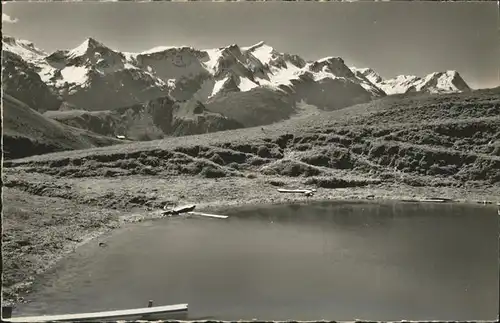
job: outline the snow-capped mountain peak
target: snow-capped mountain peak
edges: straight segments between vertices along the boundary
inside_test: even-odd
[[[385,80],[371,68],[358,68],[352,67],[351,70],[359,77],[364,77],[379,88],[386,92],[388,95],[415,92],[440,93],[445,93],[469,91],[470,87],[464,81],[457,71],[449,70],[442,72],[433,72],[423,77],[419,77],[414,75],[399,75],[393,78]]]
[[[72,65],[79,65],[86,64],[84,65],[92,64],[90,65],[98,64],[106,60],[105,66],[119,64],[123,65],[123,61],[126,57],[121,53],[113,50],[102,43],[92,38],[87,38],[85,41],[75,48],[70,50],[66,52],[62,55],[67,62]]]
[[[86,55],[94,51],[98,48],[106,48],[103,44],[92,38],[87,38],[83,43],[68,52],[68,57],[71,58],[82,56]]]
[[[33,64],[42,81],[73,105],[92,108],[105,104],[109,106],[131,104],[166,93],[176,100],[189,100],[194,97],[202,101],[224,97],[229,93],[246,92],[258,88],[268,91],[283,91],[290,95],[301,96],[300,100],[314,102],[326,108],[330,105],[343,105],[389,94],[422,91],[433,93],[460,91],[469,88],[456,71],[433,73],[423,78],[415,76],[402,75],[386,81],[372,69],[349,69],[341,57],[331,56],[308,62],[299,56],[280,52],[263,41],[243,48],[236,44],[210,49],[201,50],[187,46],[161,46],[140,52],[123,52],[111,49],[94,38],[88,38],[75,48],[68,50],[59,50],[49,55],[38,49],[32,43],[3,36],[3,50],[12,52]]]
[[[309,63],[309,70],[315,73],[318,73],[320,78],[329,77],[356,78],[351,70],[346,66],[343,59],[338,57],[329,56],[331,57],[326,57],[313,62]]]
[[[247,47],[243,47],[242,50],[247,51],[251,50],[250,51],[255,49],[266,45],[265,41],[260,41],[255,44]]]
[[[261,41],[251,46],[242,48],[242,49],[246,54],[250,54],[257,59],[264,65],[268,64],[275,58],[278,53],[274,48],[268,45],[263,41]]]
[[[343,59],[339,57],[329,56],[322,58],[316,61],[316,62],[321,64],[322,63],[334,62],[338,61],[342,63],[344,63]]]
[[[394,78],[387,80],[385,80],[378,84],[377,85],[383,89],[388,95],[394,94],[398,94],[405,93],[413,86],[417,85],[422,79],[418,77],[413,75],[399,75]]]
[[[141,79],[162,86],[166,83],[146,71],[142,71],[131,61],[129,56],[110,48],[93,38],[87,38],[78,46],[70,50],[58,50],[46,57],[42,65],[41,63],[39,73],[43,80],[47,82],[60,91],[70,96],[78,92],[79,89],[92,87],[95,82],[108,82],[114,78],[119,74],[121,78],[140,80]]]
[[[435,72],[428,75],[424,78],[418,81],[406,91],[408,92],[418,92],[439,93],[443,93],[460,92],[472,90],[465,82],[457,71],[451,70],[443,72]]]
[[[224,46],[223,49],[232,50],[237,50],[235,49],[239,50],[240,49],[238,44],[234,43],[227,46]]]
[[[26,40],[14,38],[14,37],[4,35],[2,38],[2,50],[8,51],[18,55],[22,58],[28,61],[43,59],[43,57],[47,55],[44,51],[38,48],[31,42]]]
[[[369,81],[375,85],[383,81],[382,77],[376,72],[373,69],[369,68],[351,68],[355,75],[364,77]]]
[[[192,50],[194,50],[195,49],[190,46],[184,45],[180,46],[157,46],[145,51],[143,51],[135,55],[149,55],[153,54],[162,53],[170,51]]]

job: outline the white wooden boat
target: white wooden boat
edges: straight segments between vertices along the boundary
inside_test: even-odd
[[[193,205],[188,205],[176,207],[174,208],[163,212],[163,214],[172,215],[176,215],[178,214],[185,213],[193,211],[196,207],[196,205],[192,204]]]
[[[197,206],[193,204],[189,204],[191,205],[180,206],[172,209],[173,212],[178,213],[188,212],[194,210],[196,207]]]
[[[123,310],[119,310],[99,312],[72,314],[50,315],[26,317],[2,318],[2,322],[10,322],[14,323],[31,322],[35,323],[40,322],[81,322],[104,321],[129,320],[164,320],[182,317],[182,314],[186,314],[188,309],[188,304],[175,304],[177,305],[159,306],[142,308]]]

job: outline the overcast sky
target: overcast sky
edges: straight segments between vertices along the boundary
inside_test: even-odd
[[[2,9],[7,16],[2,17],[3,33],[32,41],[39,47],[49,52],[59,49],[69,49],[75,47],[88,37],[93,37],[114,49],[125,51],[140,51],[161,45],[168,46],[187,45],[202,49],[224,46],[235,43],[245,47],[263,40],[279,51],[297,54],[306,59],[316,59],[328,56],[341,56],[349,66],[370,67],[386,78],[402,74],[424,75],[432,72],[453,69],[459,71],[468,84],[474,88],[499,86],[500,49],[497,5],[494,1],[446,3],[420,2],[334,3],[296,2],[268,2],[226,3],[204,2],[176,3],[163,2],[77,3],[60,2],[38,3],[15,2],[2,3]]]

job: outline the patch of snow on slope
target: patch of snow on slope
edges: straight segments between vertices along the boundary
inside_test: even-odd
[[[38,73],[42,81],[46,83],[49,83],[51,78],[53,77],[55,72],[56,72],[56,69],[51,66],[47,64],[40,64],[40,70]]]
[[[427,90],[431,93],[447,93],[461,91],[452,83],[453,79],[456,75],[456,71],[447,71],[443,73],[432,73],[428,75],[423,79],[416,83],[415,88],[417,91],[421,91],[428,87]],[[435,81],[435,84],[432,82]]]
[[[127,63],[124,64],[124,68],[127,69],[140,69],[134,65],[127,62]]]
[[[248,91],[258,86],[259,85],[244,77],[239,77],[239,86],[238,84],[239,89],[243,92]]]
[[[127,61],[131,61],[135,60],[138,54],[137,53],[127,52],[121,52],[124,56]]]
[[[243,50],[249,52],[262,63],[265,64],[269,64],[273,57],[274,49],[263,42],[259,43],[249,47],[243,48]]]
[[[292,85],[291,80],[298,79],[303,72],[303,70],[294,65],[290,63],[286,62],[286,68],[279,68],[272,66],[270,69],[271,73],[267,74],[269,80],[264,79],[260,78],[256,78],[261,85],[274,86],[276,87],[280,85]]]
[[[245,47],[241,47],[241,50],[246,51],[251,50],[255,48],[264,44],[266,43],[263,41],[261,41],[253,45]]]
[[[395,78],[381,82],[379,85],[380,88],[389,95],[396,94],[405,93],[410,87],[414,85],[421,79],[416,76],[410,75],[400,75]]]
[[[44,51],[34,46],[32,42],[26,40],[20,39],[16,39],[11,37],[5,36],[2,40],[2,50],[9,51],[20,56],[24,59],[28,61],[37,60],[41,59],[47,55]]]
[[[452,83],[453,79],[457,76],[457,72],[455,71],[446,71],[444,74],[439,77],[437,83],[437,87],[445,91],[455,92],[456,91],[460,91],[460,89],[458,88]]]
[[[370,93],[374,93],[374,89],[373,85],[370,85],[365,82],[360,82],[359,84],[366,90],[370,92]]]
[[[375,85],[377,85],[381,82],[383,81],[382,77],[372,69],[370,68],[361,68],[351,67],[350,69],[352,70],[354,74],[358,73],[362,75],[370,82]]]
[[[326,78],[335,79],[339,78],[329,71],[327,66],[324,66],[321,71],[317,72],[311,72],[315,81],[317,81],[322,80]],[[326,61],[330,58],[325,58],[321,60],[318,60],[318,62]],[[305,67],[308,68],[308,66]]]
[[[88,69],[84,67],[80,67],[70,66],[61,70],[61,72],[62,80],[59,80],[57,85],[64,85],[65,81],[71,84],[83,85],[88,79],[87,73]]]
[[[143,55],[152,54],[162,52],[170,49],[174,49],[191,48],[188,46],[158,46],[142,52],[138,53],[141,55]]]
[[[174,79],[168,79],[167,82],[168,87],[171,89],[175,89],[176,87],[176,80]]]
[[[150,77],[150,78],[154,80],[156,86],[161,86],[159,87],[167,86],[167,82],[158,77],[157,77],[151,73],[145,71],[141,71],[146,75]]]
[[[208,70],[213,74],[215,73],[219,58],[221,57],[221,50],[217,49],[206,49],[208,50],[204,50],[208,55],[209,57],[207,61],[203,62],[203,63]]]
[[[225,83],[229,78],[230,77],[227,77],[221,80],[215,82],[212,92],[210,96],[211,97],[215,96],[223,87]]]
[[[330,56],[322,58],[316,61],[319,63],[328,62],[328,61],[337,59],[338,58],[333,56]]]
[[[77,57],[85,55],[87,51],[91,45],[91,38],[87,39],[81,44],[77,47],[73,49],[68,53],[68,57]]]
[[[423,79],[421,79],[416,81],[414,86],[417,91],[421,91],[424,86],[434,78],[437,77],[437,73],[432,73],[428,75]]]

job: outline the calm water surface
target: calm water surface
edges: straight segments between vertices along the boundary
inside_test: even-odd
[[[499,249],[498,245],[499,219],[494,208],[479,206],[400,204],[329,203],[308,204],[239,209],[225,212],[232,217],[226,220],[203,218],[171,218],[131,225],[120,229],[107,238],[108,247],[102,249],[94,242],[79,249],[52,272],[41,278],[34,291],[28,298],[31,302],[16,309],[18,315],[56,314],[142,307],[151,299],[158,305],[189,303],[189,319],[250,319],[255,318],[273,320],[363,319],[380,320],[492,320],[497,317],[499,300]]]

